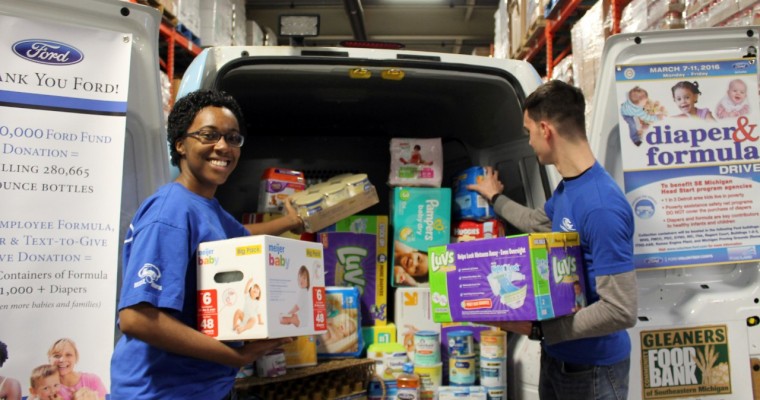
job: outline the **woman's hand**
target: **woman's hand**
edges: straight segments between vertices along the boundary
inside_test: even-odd
[[[238,367],[250,364],[266,354],[284,345],[293,341],[293,338],[280,338],[276,339],[268,339],[254,340],[246,342],[244,346],[237,350],[241,357],[241,363]]]
[[[289,218],[291,228],[289,230],[293,233],[299,235],[304,232],[304,224],[303,219],[299,216],[297,212],[293,206],[289,197],[283,202],[284,206],[285,214],[284,218]]]

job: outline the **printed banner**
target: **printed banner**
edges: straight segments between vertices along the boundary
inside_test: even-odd
[[[3,207],[0,207],[0,318],[3,328],[0,334],[0,348],[9,359],[0,358],[3,377],[20,382],[24,396],[31,396],[51,379],[61,382],[60,394],[65,400],[73,397],[76,383],[103,398],[110,384],[109,368],[114,339],[121,191],[130,60],[132,41],[130,34],[53,24],[0,15],[0,188]],[[56,373],[45,372],[51,365]]]
[[[760,157],[758,150],[760,107],[756,62],[754,58],[727,60],[616,66],[616,86],[626,195],[635,213],[634,260],[636,268],[659,268],[756,261],[760,258]]]
[[[727,326],[720,325],[664,330],[644,331],[640,332],[641,344],[642,391],[642,399],[657,399],[702,397],[714,395],[726,395],[732,393],[731,375],[731,361],[729,357],[728,334]]]

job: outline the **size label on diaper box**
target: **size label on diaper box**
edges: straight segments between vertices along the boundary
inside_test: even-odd
[[[534,234],[454,244],[430,248],[430,281],[433,300],[433,314],[435,322],[470,321],[526,320],[543,320],[577,311],[585,302],[578,266],[580,251],[578,245],[562,241],[562,245],[557,245],[553,240],[539,238]]]

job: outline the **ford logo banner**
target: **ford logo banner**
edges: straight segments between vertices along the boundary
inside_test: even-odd
[[[29,39],[16,42],[12,46],[13,52],[23,58],[33,62],[50,65],[70,65],[78,63],[82,61],[84,57],[83,53],[75,47],[60,42],[42,39]]]

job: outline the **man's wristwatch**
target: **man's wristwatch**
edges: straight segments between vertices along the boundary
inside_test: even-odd
[[[530,340],[533,340],[540,341],[544,339],[544,333],[543,335],[542,325],[540,321],[533,321],[531,324],[531,330],[529,336],[528,336]]]
[[[497,199],[501,194],[502,193],[495,193],[490,199],[490,204],[493,205]]]

